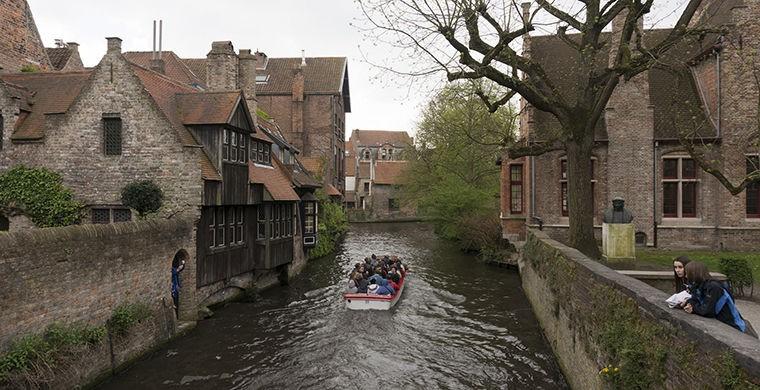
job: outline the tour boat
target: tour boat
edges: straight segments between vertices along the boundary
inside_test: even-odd
[[[388,310],[396,304],[401,296],[405,286],[405,277],[400,280],[399,289],[394,295],[381,295],[362,293],[344,293],[343,296],[347,309],[352,310]]]

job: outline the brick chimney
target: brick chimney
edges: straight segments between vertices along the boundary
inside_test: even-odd
[[[293,139],[295,146],[303,152],[305,151],[304,147],[306,144],[303,119],[304,109],[304,86],[305,78],[303,72],[303,68],[297,64],[293,70],[292,93],[291,109],[292,115],[291,131],[293,132]]]
[[[250,49],[241,49],[239,52],[239,73],[238,77],[239,85],[243,92],[251,115],[255,122],[257,121],[256,114],[257,107],[256,100],[256,55],[252,54]]]
[[[230,91],[239,89],[238,76],[238,72],[239,59],[230,41],[214,41],[211,50],[207,55],[207,59],[206,63],[207,69],[207,78],[206,83],[209,91]]]
[[[116,37],[107,37],[107,54],[117,53],[121,53],[121,47],[122,41],[120,38]]]

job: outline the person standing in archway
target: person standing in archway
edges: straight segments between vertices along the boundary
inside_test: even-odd
[[[179,297],[179,292],[181,287],[181,283],[179,275],[184,269],[185,264],[185,260],[182,258],[180,253],[177,253],[174,258],[172,264],[171,279],[172,277],[171,288],[171,295],[172,295],[175,313],[178,319]]]

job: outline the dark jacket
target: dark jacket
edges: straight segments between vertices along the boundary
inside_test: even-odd
[[[357,289],[357,293],[367,293],[368,288],[368,283],[367,279],[361,278],[363,279],[358,280]]]
[[[737,309],[733,299],[721,282],[713,280],[707,280],[702,283],[693,287],[691,291],[692,297],[686,302],[692,305],[693,313],[706,317],[715,318],[743,332],[747,329],[744,321]]]

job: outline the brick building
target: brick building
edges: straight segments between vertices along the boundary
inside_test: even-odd
[[[133,220],[133,211],[122,205],[120,193],[125,184],[139,180],[152,180],[163,190],[165,199],[159,214],[167,218],[181,212],[194,213],[197,217],[194,279],[199,303],[228,287],[243,274],[255,279],[260,275],[285,272],[295,257],[294,237],[297,225],[299,195],[294,191],[288,171],[272,153],[272,140],[256,128],[242,90],[203,91],[128,61],[123,55],[120,38],[108,38],[108,50],[98,65],[89,70],[73,72],[10,73],[0,75],[0,111],[1,115],[0,172],[18,164],[51,169],[61,174],[64,182],[89,209],[84,223],[109,223]],[[16,229],[12,219],[8,230]]]
[[[370,216],[383,218],[414,215],[414,209],[406,205],[402,205],[400,199],[401,195],[400,188],[402,181],[403,172],[407,165],[403,152],[405,148],[412,146],[413,140],[405,131],[362,130],[354,129],[347,144],[347,168],[345,181],[346,195],[345,201],[347,208],[365,210]]]
[[[695,142],[713,142],[726,175],[736,182],[758,166],[757,129],[756,125],[758,84],[746,66],[747,54],[742,48],[760,46],[760,4],[748,0],[706,1],[694,22],[710,26],[726,26],[731,33],[721,36],[711,34],[679,44],[662,62],[666,64],[688,64],[690,71],[686,78],[657,66],[628,81],[622,81],[614,93],[597,128],[593,162],[594,221],[597,233],[601,231],[602,214],[615,196],[622,196],[635,217],[637,244],[667,248],[703,247],[708,248],[754,249],[760,241],[760,186],[753,184],[742,194],[733,196],[712,176],[702,171],[688,155],[678,140],[678,133],[693,133]],[[567,196],[567,166],[563,152],[552,152],[541,156],[502,161],[501,217],[505,238],[523,240],[526,226],[538,226],[538,220],[550,235],[563,240],[568,227]],[[584,76],[575,59],[574,50],[555,36],[525,36],[524,53],[544,66],[550,79],[568,96],[575,92],[574,80]],[[524,142],[539,142],[558,129],[559,123],[549,114],[532,108],[523,101],[520,132]],[[670,30],[656,29],[645,32],[644,44],[658,43]],[[604,33],[608,48],[613,45],[621,24],[617,20],[611,33]],[[599,60],[599,66],[607,66],[606,52]]]

